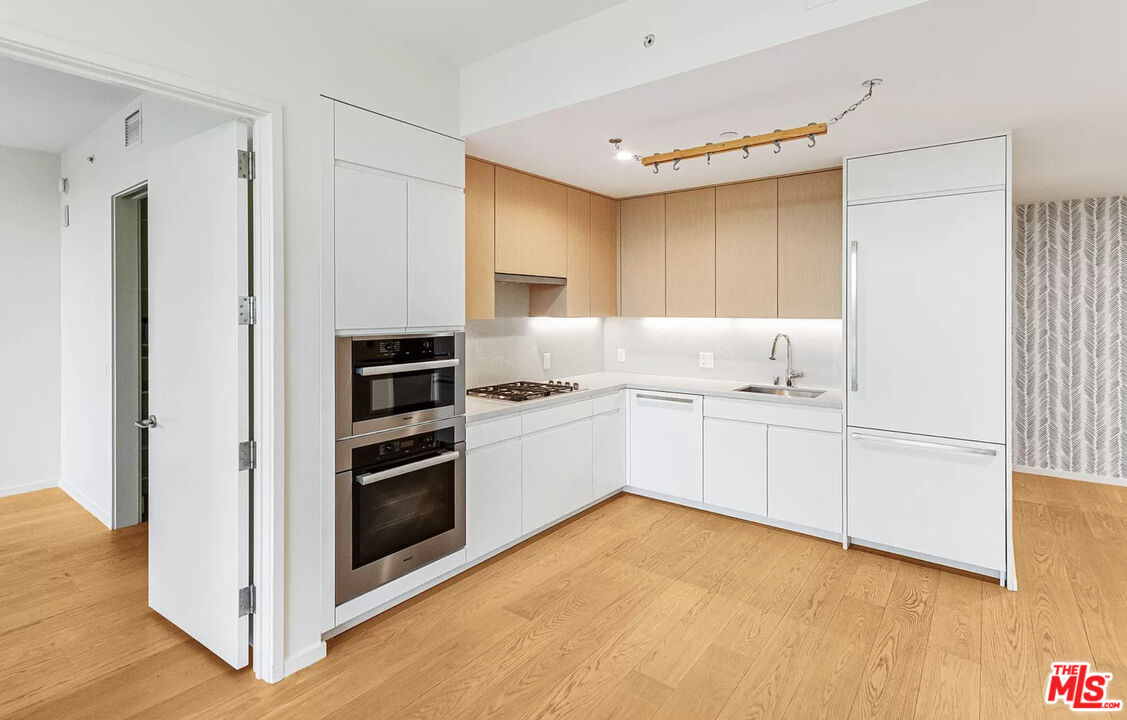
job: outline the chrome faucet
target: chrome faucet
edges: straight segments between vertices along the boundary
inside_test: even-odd
[[[788,335],[779,332],[775,337],[773,342],[769,359],[776,360],[776,354],[777,344],[780,337],[786,340],[787,359],[786,376],[786,386],[790,387],[794,387],[794,378],[804,377],[804,373],[801,371],[793,370],[791,364],[791,341]],[[780,377],[774,377],[774,385],[780,384]]]

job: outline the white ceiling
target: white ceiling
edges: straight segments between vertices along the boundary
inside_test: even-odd
[[[433,54],[443,57],[460,66],[531,39],[555,29],[618,4],[623,0],[426,0],[366,0],[354,8],[373,21],[381,31],[390,33]]]
[[[1127,25],[1127,4],[1119,0],[1086,0],[1082,4],[1055,0],[936,0],[688,73],[471,135],[468,153],[617,197],[810,170],[841,164],[841,157],[1009,130],[1014,130],[1015,197],[1021,202],[1127,192],[1127,72],[1121,29]],[[620,135],[630,149],[643,155],[718,140],[724,131],[754,134],[828,119],[860,96],[862,79],[881,76],[885,81],[870,102],[835,126],[809,150],[802,141],[785,144],[780,155],[760,147],[746,161],[736,153],[715,157],[710,168],[703,160],[683,161],[678,172],[664,165],[657,175],[635,163],[614,160],[607,138]]]
[[[12,147],[49,152],[60,152],[82,138],[138,95],[137,91],[73,76],[0,57],[0,141],[0,146]]]

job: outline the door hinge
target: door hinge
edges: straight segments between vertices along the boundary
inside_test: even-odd
[[[256,442],[252,440],[246,441],[240,442],[238,451],[239,459],[239,471],[256,469]]]
[[[238,169],[237,178],[242,179],[255,180],[255,152],[246,150],[238,150],[238,161],[237,165]]]
[[[256,589],[254,585],[249,585],[239,589],[239,618],[256,612]]]
[[[238,321],[240,325],[255,325],[257,321],[257,306],[256,297],[252,296],[240,296],[238,300]]]

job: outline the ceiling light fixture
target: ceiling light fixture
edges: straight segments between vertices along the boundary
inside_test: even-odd
[[[609,141],[613,146],[616,151],[615,157],[619,160],[624,161],[641,161],[641,156],[634,154],[628,150],[621,147],[622,139],[620,138],[610,138]]]

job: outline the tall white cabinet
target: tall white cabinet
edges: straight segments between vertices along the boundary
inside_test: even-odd
[[[1003,136],[846,160],[847,466],[847,533],[853,541],[997,576],[1006,582],[1009,574],[1009,385],[1010,241],[1009,138]]]

